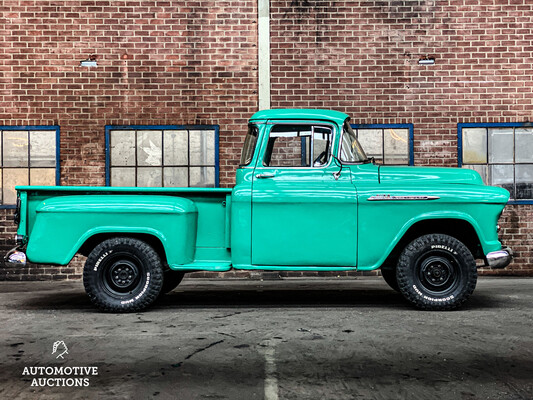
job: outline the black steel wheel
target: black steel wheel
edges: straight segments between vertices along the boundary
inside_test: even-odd
[[[84,269],[83,277],[85,289],[91,300],[100,310],[112,312],[127,312],[143,310],[155,301],[162,289],[163,281],[163,270],[160,258],[156,251],[146,243],[138,239],[123,237],[119,237],[106,240],[95,247],[88,257]]]
[[[477,270],[474,258],[468,248],[460,241],[450,236],[441,234],[432,234],[419,237],[410,243],[403,251],[400,257],[396,273],[399,289],[403,296],[417,308],[431,310],[449,310],[457,308],[465,302],[474,290],[477,282]]]

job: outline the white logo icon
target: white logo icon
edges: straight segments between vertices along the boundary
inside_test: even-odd
[[[56,358],[64,358],[63,355],[68,354],[68,349],[64,341],[55,341],[53,345],[53,349],[52,354],[54,354],[57,352],[58,354]]]

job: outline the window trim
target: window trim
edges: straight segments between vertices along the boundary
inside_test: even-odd
[[[60,125],[25,125],[21,126],[5,125],[0,125],[0,131],[55,131],[56,135],[56,176],[55,182],[56,186],[61,186],[60,177]],[[16,204],[12,205],[10,204],[6,205],[4,204],[0,204],[0,209],[16,209]],[[2,154],[0,154],[3,158],[3,146],[2,149]],[[32,169],[31,168],[28,164],[28,169]],[[3,180],[2,184],[1,188],[3,188]],[[4,169],[3,165],[1,168]],[[27,144],[30,146],[30,143]]]
[[[134,131],[141,130],[162,130],[160,131],[169,130],[215,130],[215,188],[220,187],[220,179],[219,174],[220,170],[219,155],[219,125],[105,125],[105,186],[110,187],[110,173],[111,169],[110,160],[110,132],[113,130],[130,130]],[[189,163],[187,167],[191,167]]]
[[[518,128],[522,127],[526,127],[533,128],[533,123],[529,122],[515,122],[503,123],[499,122],[497,123],[486,122],[484,123],[457,123],[458,151],[458,167],[461,168],[463,167],[463,162],[462,153],[463,149],[462,142],[463,137],[462,132],[462,128],[488,128],[509,127]],[[507,204],[511,205],[524,204],[533,204],[533,198],[528,200],[509,200]],[[517,165],[514,161],[511,165]]]
[[[269,168],[274,169],[287,168],[294,169],[298,168],[303,169],[310,169],[314,170],[325,169],[332,165],[332,161],[333,157],[330,157],[327,164],[319,167],[312,167],[314,166],[304,167],[300,166],[296,167],[284,167],[266,166],[264,162],[268,145],[268,142],[270,138],[270,134],[275,126],[280,125],[310,125],[313,133],[315,126],[319,126],[331,128],[331,132],[332,137],[331,142],[333,146],[334,144],[337,133],[334,124],[330,122],[310,122],[306,120],[302,120],[301,122],[269,122],[270,127],[267,133],[266,131],[264,135],[268,135],[264,145],[262,145],[261,154],[259,156],[261,164],[260,167],[263,168]],[[330,154],[333,154],[333,149],[332,147]],[[302,144],[302,150],[303,148],[303,142]]]
[[[409,129],[408,140],[408,156],[409,160],[407,166],[414,166],[414,123],[408,123],[406,124],[350,124],[353,129],[385,129],[389,128],[394,129],[394,128],[401,129]],[[395,164],[383,164],[386,165],[397,165]],[[382,145],[382,149],[384,149],[384,142]],[[385,157],[384,153],[382,157]]]

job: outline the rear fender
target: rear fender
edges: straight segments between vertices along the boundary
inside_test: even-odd
[[[89,196],[65,196],[47,199],[36,207],[36,218],[27,247],[28,260],[35,263],[67,265],[87,240],[96,235],[109,234],[124,236],[131,234],[142,234],[154,236],[161,242],[168,264],[180,264],[189,263],[194,260],[196,243],[198,212],[194,202],[186,198],[152,195],[93,195]]]

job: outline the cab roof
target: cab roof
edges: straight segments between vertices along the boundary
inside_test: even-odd
[[[265,120],[278,120],[282,119],[299,120],[327,120],[336,122],[338,125],[342,125],[349,116],[346,114],[335,110],[315,109],[271,109],[269,110],[264,110],[256,112],[251,118],[250,121]]]

